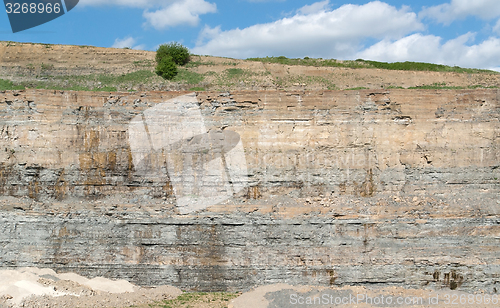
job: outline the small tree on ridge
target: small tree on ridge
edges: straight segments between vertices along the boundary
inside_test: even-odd
[[[165,56],[170,56],[176,64],[181,66],[186,64],[189,62],[190,56],[188,48],[176,42],[172,42],[174,43],[163,44],[158,47],[156,54],[156,60],[158,64]]]

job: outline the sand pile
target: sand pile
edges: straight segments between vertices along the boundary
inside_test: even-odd
[[[0,270],[0,307],[49,307],[53,308],[64,307],[112,307],[127,306],[175,298],[183,292],[179,289],[168,285],[155,288],[142,288],[134,285],[124,280],[112,280],[99,277],[91,279],[72,273],[58,274],[50,269],[26,268],[11,270]]]

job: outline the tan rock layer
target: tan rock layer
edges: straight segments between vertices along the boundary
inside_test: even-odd
[[[251,179],[252,192],[256,197],[260,192],[285,187],[329,193],[368,196],[381,192],[411,192],[424,189],[443,192],[461,187],[488,189],[498,188],[499,143],[498,102],[498,90],[425,90],[396,90],[375,92],[366,90],[362,91],[278,92],[238,92],[221,96],[220,93],[200,93],[198,97],[207,130],[225,129],[237,132],[241,136]],[[128,138],[128,125],[132,118],[148,108],[182,94],[175,92],[160,92],[143,94],[66,92],[29,90],[22,92],[5,92],[0,101],[1,123],[0,150],[2,194],[16,196],[28,196],[35,199],[52,198],[62,200],[72,197],[101,197],[141,190],[153,197],[165,197],[168,191],[166,182],[156,182],[142,185],[134,168]]]

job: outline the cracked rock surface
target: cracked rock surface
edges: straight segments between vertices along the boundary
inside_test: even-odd
[[[198,211],[185,214],[179,212],[174,189],[165,164],[173,164],[179,174],[197,174],[198,160],[191,159],[188,167],[182,156],[167,157],[160,150],[149,161],[155,175],[137,171],[129,141],[129,121],[149,108],[188,92],[107,93],[31,90],[0,92],[0,266],[5,269],[29,266],[52,269],[59,273],[74,272],[89,278],[102,277],[127,280],[141,286],[171,285],[187,290],[212,291],[246,291],[256,285],[280,283],[331,286],[386,284],[391,286],[442,288],[456,290],[498,292],[499,260],[500,110],[498,90],[394,90],[374,91],[275,91],[201,92],[196,95],[206,130],[236,132],[241,138],[248,175],[246,187],[228,199]],[[185,181],[197,181],[194,175]]]

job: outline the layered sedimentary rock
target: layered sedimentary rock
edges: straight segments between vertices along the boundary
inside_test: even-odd
[[[244,290],[255,285],[280,282],[315,285],[390,284],[408,287],[431,287],[496,292],[500,274],[498,257],[500,165],[499,90],[412,90],[283,92],[275,91],[220,93],[149,92],[140,94],[43,91],[3,92],[0,96],[0,202],[0,266],[5,267],[34,266],[95,276],[124,278],[141,285],[169,284],[192,290]]]

